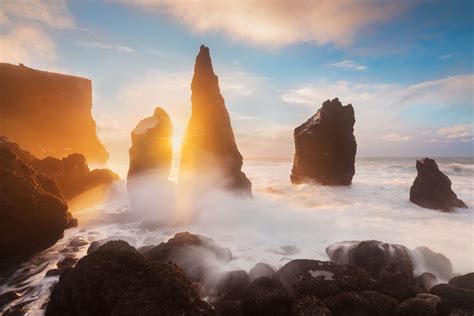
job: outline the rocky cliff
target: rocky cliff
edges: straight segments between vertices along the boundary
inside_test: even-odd
[[[223,185],[226,189],[251,194],[251,183],[242,171],[242,156],[237,148],[228,112],[219,88],[218,78],[214,73],[208,48],[202,45],[196,59],[193,78],[191,86],[192,92],[192,113],[186,131],[181,150],[180,180],[189,180],[199,174],[199,181],[211,174],[217,179],[221,179]]]
[[[21,146],[40,158],[50,156],[61,158],[72,153],[82,153],[91,162],[105,162],[108,158],[108,153],[96,135],[96,126],[91,113],[92,101],[92,89],[90,80],[83,78],[31,69],[22,65],[18,66],[0,62],[0,135],[4,135],[18,142]]]

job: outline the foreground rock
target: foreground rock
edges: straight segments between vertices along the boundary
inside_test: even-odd
[[[294,131],[295,151],[291,179],[292,183],[297,184],[305,182],[316,182],[326,185],[350,185],[355,172],[354,165],[357,145],[355,137],[353,133],[355,120],[353,108],[351,104],[343,106],[339,100],[336,98],[331,101],[326,100],[316,114],[303,124],[297,127]]]
[[[117,175],[108,169],[98,169],[90,170],[87,163],[85,156],[81,154],[71,154],[61,159],[57,159],[52,157],[47,157],[43,159],[38,159],[28,151],[24,150],[16,143],[3,136],[0,139],[0,148],[7,148],[15,153],[23,162],[32,166],[35,171],[43,176],[51,179],[55,181],[64,197],[69,200],[77,196],[86,191],[99,186],[108,186],[120,178]]]
[[[431,294],[441,297],[441,302],[452,307],[465,308],[474,308],[474,290],[459,287],[446,284],[438,284],[433,287],[430,291]]]
[[[434,159],[427,158],[416,161],[417,176],[410,190],[410,201],[422,207],[438,210],[442,210],[444,212],[452,212],[456,208],[467,208],[467,206],[462,200],[458,199],[456,194],[451,190],[451,182],[449,178],[439,170],[439,169]]]
[[[474,290],[474,272],[470,272],[472,273],[464,274],[466,275],[457,276],[449,280],[448,284],[452,286],[463,288],[467,289]]]
[[[6,148],[0,148],[0,252],[2,256],[0,263],[0,269],[6,266],[11,259],[29,255],[37,251],[48,248],[63,236],[63,232],[66,228],[77,225],[76,221],[67,210],[67,205],[54,181],[36,173],[31,166],[24,163],[10,150]]]
[[[229,115],[218,85],[218,78],[214,73],[208,48],[202,45],[196,59],[193,79],[191,84],[192,94],[191,98],[192,104],[192,113],[186,131],[181,150],[180,181],[188,182],[188,181],[200,183],[200,185],[217,185],[233,191],[251,195],[251,183],[242,171],[242,157],[236,145]]]
[[[132,247],[122,241],[113,241],[105,244],[91,254],[81,259],[73,269],[65,271],[61,276],[58,283],[54,288],[45,315],[207,315],[211,315],[212,311],[208,305],[200,299],[193,289],[192,284],[178,267],[171,263],[160,263],[148,259],[140,254]]]
[[[172,147],[173,127],[170,119],[168,115],[163,109],[159,107],[155,109],[153,116],[148,117],[140,121],[131,134],[132,147],[129,149],[130,163],[128,174],[128,178],[135,176],[142,175],[151,172],[162,179],[167,180],[170,172],[172,155]]]
[[[24,148],[40,158],[49,156],[60,158],[76,152],[84,154],[89,162],[105,162],[108,158],[108,153],[96,135],[96,125],[91,113],[92,103],[92,89],[90,80],[78,77],[36,70],[21,65],[19,66],[0,62],[0,93],[1,97],[0,108],[0,135],[4,135],[16,141]]]

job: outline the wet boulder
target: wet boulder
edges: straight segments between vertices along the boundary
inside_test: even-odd
[[[415,280],[415,284],[419,287],[429,292],[431,288],[435,285],[439,283],[437,276],[431,273],[425,272],[418,276]]]
[[[395,307],[393,314],[395,316],[432,316],[449,315],[449,312],[440,305],[441,301],[439,297],[430,295],[425,295],[421,297],[411,298],[402,302]],[[442,312],[445,311],[445,313]]]
[[[379,293],[370,291],[362,291],[358,292],[343,292],[325,299],[324,303],[331,311],[332,315],[336,316],[341,315],[341,316],[350,315],[364,315],[381,316],[390,315],[392,310],[397,303],[395,299]]]
[[[292,183],[297,184],[307,182],[316,182],[325,185],[350,185],[355,172],[354,165],[357,145],[354,133],[354,127],[355,121],[354,110],[351,104],[344,106],[336,97],[335,99],[325,101],[316,114],[294,130],[294,135],[295,149],[291,179]]]
[[[272,277],[275,273],[276,272],[274,268],[268,264],[264,263],[258,263],[249,271],[248,275],[249,273],[250,282],[252,282],[257,279],[261,277]]]
[[[171,263],[162,263],[150,260],[139,253],[124,241],[111,241],[100,247],[95,251],[81,259],[73,269],[66,270],[60,277],[59,281],[52,291],[45,315],[123,315],[127,314],[144,315],[160,314],[167,315],[211,315],[212,311],[208,304],[201,300],[193,288],[191,282],[177,266]]]
[[[407,299],[416,295],[416,291],[412,283],[412,278],[399,268],[397,264],[393,263],[380,272],[379,276],[376,282],[373,286],[373,289],[380,293],[386,294],[399,300]]]
[[[250,284],[249,279],[248,272],[241,270],[237,270],[233,271],[225,272],[219,277],[218,285],[216,287],[217,292],[220,297],[224,299],[241,299],[246,293]]]
[[[474,290],[474,272],[472,272],[467,274],[454,277],[448,282],[449,285],[466,289]]]
[[[444,255],[440,253],[435,252],[429,248],[424,246],[420,246],[410,251],[414,268],[414,275],[420,275],[425,272],[430,273],[434,275],[439,279],[443,281],[447,281],[452,278],[453,271],[453,267],[451,262],[449,258]]]
[[[466,308],[474,308],[474,290],[459,287],[446,284],[439,284],[430,289],[430,293],[437,296],[441,298],[442,303],[453,307]]]
[[[410,201],[422,207],[431,209],[440,210],[444,212],[452,212],[456,208],[467,208],[467,205],[461,200],[457,198],[457,196],[451,188],[451,181],[446,175],[439,170],[438,166],[434,160],[429,158],[424,158],[416,162],[417,175],[410,190]]]
[[[292,300],[289,296],[286,290],[276,278],[268,277],[260,277],[252,282],[249,287],[247,293],[244,297],[242,303],[242,310],[244,315],[270,315],[279,316],[277,315],[285,316],[290,314],[292,306]]]
[[[305,296],[300,296],[296,298],[293,304],[292,311],[291,315],[296,316],[332,316],[331,312],[324,304],[322,300],[314,296],[310,295],[303,295]]]

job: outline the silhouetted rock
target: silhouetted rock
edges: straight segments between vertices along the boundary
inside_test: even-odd
[[[257,279],[261,277],[271,277],[276,274],[275,273],[275,269],[271,266],[265,263],[257,263],[249,272],[250,283]]]
[[[456,194],[451,190],[451,182],[449,178],[439,170],[439,169],[434,159],[427,158],[416,161],[417,176],[410,190],[410,201],[422,207],[449,212],[454,211],[454,208],[467,208],[467,206],[462,200],[458,199]]]
[[[212,315],[212,310],[194,291],[191,283],[180,269],[172,263],[161,263],[149,260],[123,241],[111,241],[102,246],[94,252],[81,259],[73,269],[67,270],[61,275],[58,283],[53,289],[45,315],[169,315]]]
[[[436,275],[435,275],[431,273],[425,272],[418,276],[415,280],[415,284],[420,287],[429,292],[432,287],[438,283],[438,279],[437,279]]]
[[[324,102],[322,106],[314,116],[294,130],[295,151],[291,179],[292,183],[298,184],[305,182],[316,182],[326,185],[350,185],[355,172],[354,165],[357,145],[355,137],[353,133],[355,120],[353,108],[351,104],[343,106],[336,97],[333,101],[328,100]]]
[[[321,300],[314,296],[308,295],[304,295],[306,296],[301,296],[296,299],[293,305],[291,316],[332,316],[331,312],[324,304]]]
[[[0,294],[0,308],[1,308],[6,305],[21,297],[20,294],[14,291],[10,291]]]
[[[474,308],[474,290],[459,287],[446,284],[438,284],[433,287],[430,292],[432,294],[440,297],[442,302],[447,305],[454,307],[465,308]]]
[[[218,78],[214,73],[208,48],[202,45],[196,59],[193,79],[191,84],[192,94],[191,98],[192,104],[192,112],[183,141],[181,151],[180,181],[189,181],[202,183],[211,182],[216,182],[230,190],[246,194],[251,194],[251,183],[242,171],[242,157],[236,145],[230,119],[222,96],[219,89]]]
[[[331,311],[332,315],[336,316],[341,315],[341,316],[350,315],[365,315],[382,316],[389,315],[394,307],[398,303],[395,299],[379,293],[370,291],[362,291],[358,292],[343,292],[325,299],[324,303]]]
[[[128,178],[145,173],[152,172],[161,178],[167,180],[170,172],[172,155],[172,147],[173,127],[170,119],[168,115],[163,109],[158,107],[154,110],[154,115],[141,120],[132,132],[131,135],[132,146],[129,150],[130,162],[128,173]]]
[[[276,278],[266,277],[261,277],[252,282],[242,302],[242,310],[244,315],[270,315],[279,316],[277,315],[285,316],[290,314],[292,306],[292,300],[288,295],[286,290]]]
[[[234,271],[225,272],[219,279],[219,283],[216,288],[219,296],[224,299],[241,299],[246,293],[250,283],[248,273],[242,270],[238,270]]]
[[[108,153],[96,135],[96,125],[91,113],[92,103],[92,94],[91,81],[84,78],[36,70],[22,66],[0,63],[0,135],[4,135],[16,141],[24,148],[40,158],[50,156],[61,158],[75,152],[82,153],[92,162],[105,162],[108,158]]]
[[[303,259],[297,259],[289,262],[276,272],[276,276],[290,295],[313,295],[323,298],[329,296],[334,295],[343,291],[348,291],[365,290],[369,289],[370,283],[368,274],[362,269],[356,266],[346,265],[338,265],[332,262]]]
[[[0,136],[0,148],[7,148],[11,150],[25,163],[31,165],[36,172],[55,181],[61,192],[64,197],[69,200],[90,189],[100,186],[108,186],[120,178],[117,175],[108,169],[98,169],[90,170],[87,164],[86,158],[81,154],[71,154],[61,159],[57,159],[52,157],[47,157],[43,159],[39,159],[27,151],[21,148],[18,144],[3,136]]]
[[[6,148],[0,148],[0,252],[2,256],[0,266],[8,264],[8,260],[16,257],[29,255],[37,251],[47,248],[63,237],[63,231],[67,228],[78,224],[67,210],[68,208],[54,181],[36,173],[31,166],[24,163],[10,150]]]
[[[415,296],[416,292],[414,287],[412,284],[412,276],[401,270],[396,263],[392,263],[384,268],[380,273],[377,282],[373,285],[373,289],[380,293],[386,294],[399,300],[404,300]]]
[[[444,281],[448,281],[452,277],[453,271],[453,267],[451,261],[444,255],[440,253],[436,253],[429,248],[424,246],[421,246],[411,250],[411,255],[413,259],[414,273],[416,274],[420,274],[424,272],[428,272],[433,274],[439,279]]]
[[[452,286],[460,287],[461,288],[474,290],[474,272],[470,272],[472,273],[464,274],[466,275],[457,276],[449,280],[448,284]]]

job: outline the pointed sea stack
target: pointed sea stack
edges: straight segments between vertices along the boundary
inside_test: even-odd
[[[336,98],[331,101],[326,100],[314,116],[294,130],[295,151],[291,179],[292,183],[297,184],[308,182],[317,182],[324,185],[350,185],[355,172],[354,165],[357,145],[355,137],[353,133],[355,120],[354,114],[354,110],[351,104],[343,106],[339,100]]]
[[[224,178],[224,188],[246,194],[251,194],[251,182],[241,170],[242,166],[242,157],[236,145],[228,112],[219,89],[218,78],[214,73],[208,48],[202,45],[197,56],[191,88],[192,113],[186,131],[181,150],[180,180],[189,181],[202,180],[202,177],[217,173]]]
[[[140,121],[131,134],[132,145],[129,150],[130,164],[128,174],[128,178],[133,176],[150,172],[158,174],[159,178],[167,180],[170,172],[172,155],[172,147],[173,127],[169,116],[162,108],[158,107],[154,110],[154,115],[146,118]]]
[[[439,170],[439,169],[434,159],[426,158],[416,161],[417,176],[410,190],[410,201],[422,207],[438,210],[442,210],[444,212],[450,212],[454,211],[454,208],[467,208],[467,206],[462,200],[458,199],[456,194],[451,190],[451,182],[449,178]]]

